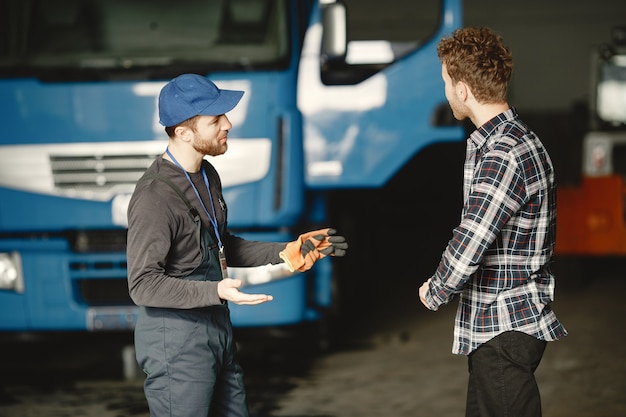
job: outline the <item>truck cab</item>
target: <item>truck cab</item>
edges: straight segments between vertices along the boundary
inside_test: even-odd
[[[0,157],[0,331],[74,330],[79,331],[132,330],[137,309],[128,296],[126,273],[126,209],[137,180],[153,160],[165,151],[168,137],[158,122],[157,97],[165,82],[185,72],[207,76],[221,88],[245,91],[240,104],[227,115],[234,126],[229,133],[229,151],[209,160],[220,173],[229,212],[228,226],[234,234],[253,240],[288,242],[303,232],[331,226],[341,229],[328,214],[328,195],[332,190],[377,189],[387,183],[413,156],[432,144],[463,140],[464,130],[440,115],[447,108],[436,49],[439,39],[462,25],[461,0],[436,0],[412,3],[404,11],[372,1],[254,0],[186,0],[178,2],[135,0],[5,0],[0,6]],[[328,256],[307,273],[292,274],[281,265],[231,270],[229,276],[245,281],[245,291],[272,294],[275,301],[258,306],[230,306],[234,327],[286,326],[321,321],[335,302],[336,269]]]

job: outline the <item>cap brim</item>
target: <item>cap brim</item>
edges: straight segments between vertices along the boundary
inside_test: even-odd
[[[231,90],[220,90],[220,97],[204,109],[198,113],[199,115],[216,116],[224,114],[230,111],[238,104],[242,97],[245,91]]]

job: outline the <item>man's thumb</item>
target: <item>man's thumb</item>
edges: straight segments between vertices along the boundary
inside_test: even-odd
[[[239,279],[227,278],[225,280],[226,282],[224,283],[228,285],[226,286],[233,288],[237,288],[241,287],[242,283],[243,282]]]

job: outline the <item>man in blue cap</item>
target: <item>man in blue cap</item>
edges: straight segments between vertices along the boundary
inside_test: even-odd
[[[334,229],[316,230],[299,236],[294,242],[284,243],[249,241],[231,234],[227,229],[227,210],[218,173],[204,157],[226,153],[228,133],[232,126],[226,114],[235,107],[243,95],[242,91],[221,90],[207,78],[193,74],[185,74],[173,79],[163,87],[159,97],[159,118],[170,139],[165,153],[154,161],[138,182],[127,211],[129,223],[127,249],[129,294],[140,309],[135,331],[135,348],[138,362],[146,374],[144,388],[151,416],[248,416],[242,370],[238,361],[227,302],[254,305],[273,300],[271,295],[240,292],[241,281],[227,277],[227,265],[238,267],[255,266],[285,262],[291,270],[306,271],[319,259],[325,256],[344,256],[347,246],[344,237],[334,235]]]

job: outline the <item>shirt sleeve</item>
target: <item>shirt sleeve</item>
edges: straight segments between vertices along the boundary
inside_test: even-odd
[[[226,258],[229,266],[238,267],[252,267],[265,265],[282,263],[283,261],[279,256],[279,252],[285,248],[286,243],[256,241],[244,239],[240,237],[227,232],[224,241]]]
[[[461,222],[454,230],[435,273],[431,278],[429,289],[426,295],[426,301],[430,310],[437,310],[440,306],[449,302],[454,295],[461,292],[470,278],[476,271],[484,260],[485,254],[494,243],[501,230],[524,203],[527,194],[522,173],[513,156],[503,151],[491,151],[478,161],[468,197],[465,203]]]

